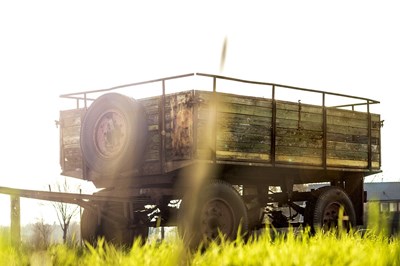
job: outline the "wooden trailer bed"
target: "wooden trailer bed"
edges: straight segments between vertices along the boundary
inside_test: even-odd
[[[350,171],[363,171],[378,172],[380,168],[380,115],[367,112],[352,111],[337,107],[328,107],[256,97],[198,90],[190,90],[138,100],[144,109],[148,127],[146,148],[143,156],[145,160],[138,174],[143,176],[164,174],[178,169],[199,160],[223,164],[235,164],[280,167],[312,167],[316,169],[332,169]],[[81,124],[86,108],[80,108],[60,112],[61,137],[61,163],[64,175],[91,180],[99,175],[85,168],[80,147],[80,132]]]

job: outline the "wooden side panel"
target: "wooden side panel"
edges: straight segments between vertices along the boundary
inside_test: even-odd
[[[277,102],[276,147],[276,163],[302,164],[319,166],[323,166],[323,108],[319,106],[305,105],[299,103],[283,102]],[[354,111],[339,109],[327,108],[327,141],[326,160],[328,167],[368,168],[368,114]],[[371,118],[372,134],[371,149],[372,168],[379,169],[380,141],[380,116],[372,113]]]
[[[61,175],[69,176],[77,178],[83,178],[83,164],[82,155],[80,147],[80,132],[81,124],[85,111],[84,109],[74,109],[72,110],[60,111],[60,163],[62,171]]]
[[[166,161],[187,160],[192,159],[193,151],[193,91],[188,91],[180,93],[171,94],[166,97],[165,108],[166,138]]]
[[[324,166],[323,107],[292,102],[276,101],[276,126],[272,125],[273,117],[273,105],[271,99],[201,91],[185,91],[177,93],[154,97],[139,100],[145,110],[148,126],[148,137],[141,174],[146,175],[154,175],[174,170],[188,164],[194,159],[227,161],[236,162],[272,163],[274,157],[277,164]],[[379,169],[380,165],[380,115],[371,114],[371,146],[369,146],[369,121],[367,113],[327,108],[326,161],[328,167],[359,168],[368,168],[369,151],[371,147],[372,168]],[[84,109],[60,111],[61,133],[60,137],[62,174],[83,179],[83,165],[80,147],[80,130]],[[271,143],[273,139],[272,132],[275,132],[275,142]],[[276,154],[271,154],[274,148]]]
[[[161,96],[140,100],[146,112],[148,124],[148,141],[144,155],[145,161],[142,170],[144,174],[160,174],[163,170],[166,172],[173,170],[180,165],[179,162],[193,159],[194,148],[193,119],[193,91],[185,91],[166,95],[165,100],[164,109],[162,109],[163,103],[163,99]],[[162,132],[162,114],[164,114],[164,118],[165,132]],[[162,156],[165,156],[165,165],[162,165]],[[161,142],[164,135],[164,148]]]
[[[216,109],[213,108],[212,93],[201,92],[198,99],[197,132],[198,137],[197,142],[198,147],[197,152],[198,157],[205,159],[211,159],[215,149],[217,160],[247,161],[261,161],[266,162],[270,161],[272,102],[268,99],[227,94],[218,93],[216,99]]]
[[[276,106],[276,153],[275,157],[276,163],[289,164],[297,164],[318,166],[322,166],[323,150],[323,113],[321,107],[291,102],[277,101]]]
[[[143,173],[148,175],[157,174],[161,173],[161,164],[160,159],[161,149],[161,144],[160,121],[161,121],[160,114],[160,109],[161,97],[154,97],[150,98],[139,100],[145,110],[148,126],[148,136],[146,148],[144,155],[144,162],[142,168]]]
[[[369,121],[367,113],[338,109],[327,108],[327,166],[338,167],[368,168],[368,156],[369,151],[368,142],[369,129],[368,125]],[[375,114],[371,114],[371,152],[372,168],[379,169],[380,153],[380,116]]]
[[[275,162],[281,164],[320,166],[324,165],[324,156],[326,152],[326,162],[328,167],[368,168],[368,135],[368,114],[364,113],[339,109],[327,109],[327,128],[326,151],[324,145],[324,118],[323,107],[292,102],[276,101]],[[207,159],[215,159],[228,161],[271,162],[272,156],[271,152],[272,112],[272,101],[268,99],[217,93],[214,104],[211,92],[197,92],[197,102],[195,131],[198,136],[195,140],[196,150],[196,158]],[[371,150],[372,167],[379,170],[380,140],[380,115],[371,114],[372,126],[371,133],[372,137]]]

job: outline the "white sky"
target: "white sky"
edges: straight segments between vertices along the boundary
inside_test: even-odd
[[[349,94],[379,100],[381,104],[378,110],[385,122],[382,132],[382,164],[383,174],[376,178],[391,181],[400,179],[396,165],[400,146],[397,137],[400,128],[397,109],[398,98],[395,94],[399,88],[400,52],[399,28],[400,22],[398,1],[336,1],[326,5],[324,1],[280,1],[276,3],[249,1],[244,5],[234,4],[229,1],[100,1],[63,1],[0,1],[0,86],[1,96],[0,111],[2,115],[0,133],[1,146],[0,185],[34,189],[46,189],[49,183],[53,183],[59,173],[58,130],[55,126],[61,102],[57,96],[63,93],[102,88],[149,79],[194,72],[203,72]],[[38,205],[29,200],[22,200],[22,223],[27,222],[40,217],[42,210],[24,206]],[[9,222],[9,199],[3,195],[0,199],[1,225]],[[224,72],[219,72],[222,44],[226,36],[228,43]]]

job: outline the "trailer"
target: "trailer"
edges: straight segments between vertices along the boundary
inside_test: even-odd
[[[379,101],[366,98],[264,82],[252,81],[202,73],[192,73],[183,75],[127,84],[107,89],[86,91],[61,95],[62,99],[76,100],[76,108],[60,111],[60,162],[63,175],[91,181],[100,190],[93,195],[62,195],[51,191],[45,196],[53,200],[63,200],[81,205],[84,209],[82,216],[82,235],[85,240],[92,241],[100,236],[115,243],[128,245],[138,237],[145,239],[151,226],[177,226],[182,237],[191,245],[196,246],[202,242],[218,238],[221,233],[230,239],[236,238],[238,233],[249,234],[269,223],[276,227],[309,226],[313,230],[334,228],[340,224],[348,228],[363,224],[363,207],[366,197],[363,186],[364,177],[381,172],[381,117],[369,110]],[[207,79],[211,88],[190,88],[167,94],[167,85],[174,81],[195,78]],[[248,96],[244,88],[240,94],[219,91],[219,85],[229,81],[237,87],[255,85],[270,97]],[[290,91],[291,95],[306,93],[319,100],[317,104],[278,99],[276,95],[283,90]],[[159,95],[134,99],[121,92],[136,89],[144,85],[159,89]],[[328,185],[315,190],[306,190],[306,184],[328,182]]]

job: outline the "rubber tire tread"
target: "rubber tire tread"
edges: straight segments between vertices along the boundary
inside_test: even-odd
[[[100,227],[97,223],[98,221],[98,215],[93,211],[88,209],[84,209],[82,213],[81,220],[81,236],[82,240],[94,246],[95,245],[97,240],[100,235],[99,233]]]
[[[344,209],[349,219],[350,226],[355,225],[356,223],[356,217],[354,208],[350,198],[342,188],[333,186],[327,186],[318,189],[315,198],[307,205],[306,210],[306,214],[305,221],[311,228],[312,232],[316,232],[318,230],[322,227],[322,217],[325,208],[329,203],[333,202],[337,202],[344,207]]]
[[[188,246],[195,249],[202,244],[208,244],[206,243],[202,243],[204,239],[201,232],[199,231],[201,218],[199,216],[200,211],[208,197],[211,197],[216,194],[225,199],[231,206],[234,213],[236,230],[233,230],[233,234],[225,236],[229,239],[232,240],[236,239],[239,227],[240,226],[242,234],[248,232],[248,219],[246,206],[237,190],[233,188],[231,184],[221,180],[213,180],[200,189],[197,197],[192,193],[188,193],[183,199],[178,212],[178,232]]]

